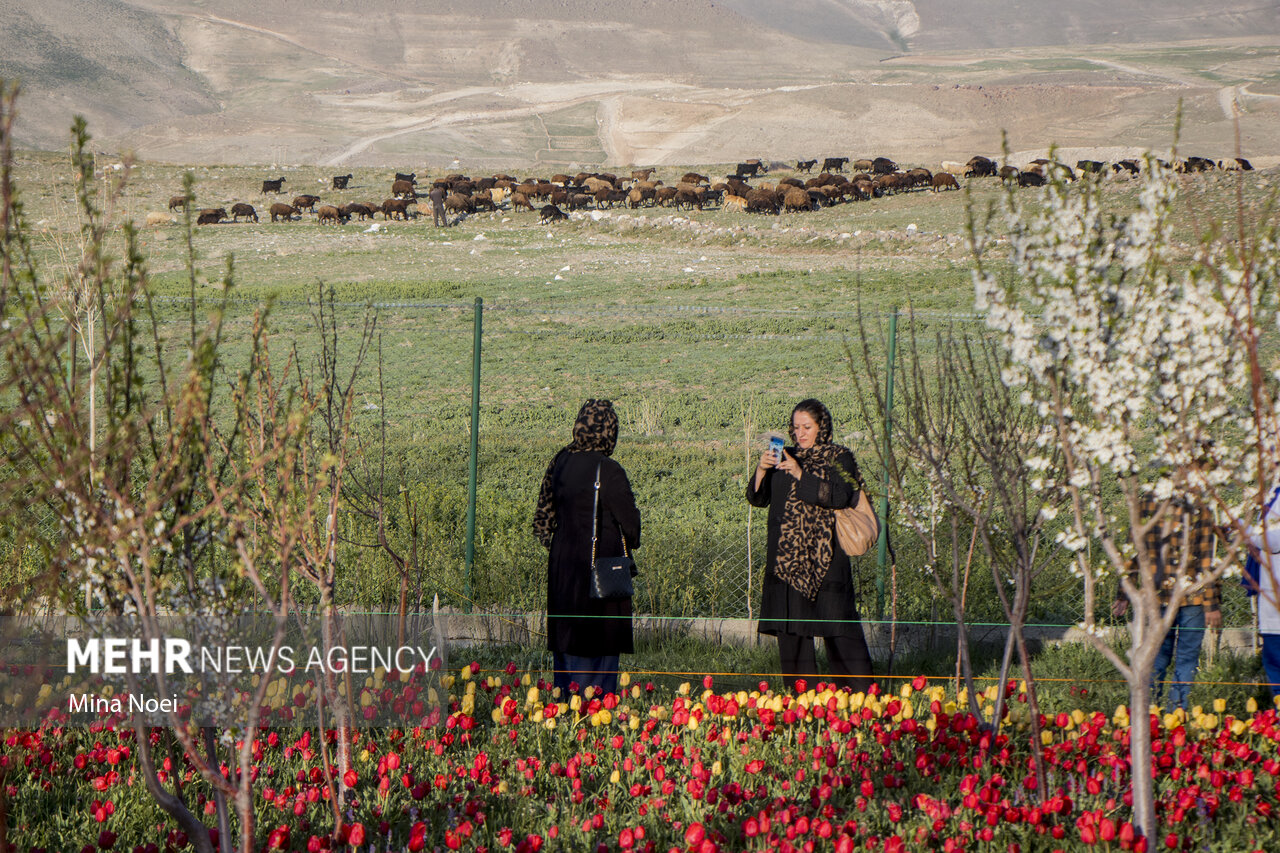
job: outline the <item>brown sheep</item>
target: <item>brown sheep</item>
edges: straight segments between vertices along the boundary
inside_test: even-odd
[[[817,159],[813,159],[809,160],[797,160],[796,171],[801,172],[810,173],[812,168],[817,164]]]
[[[385,219],[408,219],[408,200],[404,199],[386,199],[380,207]]]
[[[445,198],[444,205],[446,210],[461,213],[475,213],[477,207],[471,197],[458,193],[451,193]]]
[[[540,223],[545,223],[568,219],[568,216],[554,204],[548,204],[541,209],[540,214]]]
[[[283,191],[282,186],[286,179],[282,176],[281,178],[264,180],[262,184],[262,191],[264,194],[269,192],[278,193]]]
[[[775,192],[763,189],[754,189],[746,197],[746,212],[758,212],[776,214],[780,213],[780,201]]]
[[[336,224],[340,224],[346,222],[349,218],[344,209],[340,209],[332,205],[321,205],[316,211],[319,223],[332,222]]]
[[[282,203],[273,203],[269,209],[271,221],[275,222],[282,218],[287,221],[292,221],[296,215],[299,219],[301,215],[300,211],[291,205]]]
[[[947,172],[939,172],[932,177],[931,182],[931,187],[934,192],[951,189],[959,190],[959,186],[958,182],[954,174]]]
[[[231,208],[232,220],[238,222],[239,216],[244,216],[251,219],[255,222],[260,221],[255,209],[252,205],[245,203],[234,203]]]
[[[989,177],[998,175],[998,167],[994,161],[981,155],[975,155],[966,164],[968,168],[964,175],[966,177]]]
[[[890,159],[885,157],[876,157],[873,161],[872,172],[875,174],[890,174],[898,171],[898,167],[896,163]]]
[[[640,207],[647,202],[653,203],[655,196],[655,190],[651,188],[644,188],[636,187],[629,191],[627,198],[628,206],[633,209]]]
[[[484,209],[491,211],[496,211],[496,206],[491,189],[485,189],[476,193],[472,198],[473,203],[476,210]]]
[[[821,170],[824,172],[843,172],[844,166],[849,162],[850,158],[846,157],[831,157],[825,158]]]
[[[586,193],[573,193],[569,195],[568,205],[570,210],[578,210],[590,207],[593,200],[593,196]]]
[[[203,209],[198,213],[197,220],[197,225],[217,224],[228,218],[227,211],[221,207],[216,209]]]
[[[676,187],[661,186],[654,191],[654,200],[656,205],[662,206],[666,206],[668,202],[673,201],[678,191]]]
[[[525,193],[517,191],[511,194],[511,206],[513,210],[523,208],[533,211],[534,207]]]
[[[874,167],[874,161],[869,159],[858,159],[853,162],[852,169],[856,172],[864,172],[869,173],[873,171]]]
[[[697,173],[689,172],[684,175],[681,179],[681,182],[697,185],[702,184],[710,184],[710,181],[708,177]]]
[[[933,175],[931,171],[925,168],[920,167],[908,170],[905,174],[909,186],[914,187],[918,186],[923,187],[927,187],[931,185]]]
[[[808,191],[792,187],[786,192],[783,202],[783,209],[789,212],[802,210],[807,211],[814,209],[813,202],[809,195]]]
[[[314,212],[315,204],[321,200],[319,196],[304,194],[296,197],[292,200],[292,205],[300,211],[304,210]]]
[[[186,197],[182,195],[170,197],[168,204],[168,208],[171,212],[176,209],[185,209],[187,202]]]
[[[337,190],[344,190],[348,188],[348,184],[354,175],[350,174],[340,176],[332,176],[332,189]]]
[[[646,169],[636,169],[631,172],[631,180],[637,182],[648,181],[655,170],[654,168],[650,168]]]
[[[416,173],[401,173],[397,172],[393,180],[396,181],[405,181],[411,184],[416,183]]]
[[[361,220],[373,218],[378,209],[370,205],[358,202],[351,202],[341,208],[349,221],[354,216]]]
[[[678,209],[682,208],[691,209],[695,207],[700,210],[703,208],[703,195],[696,190],[692,189],[679,189],[674,196],[674,206]]]
[[[405,180],[397,180],[393,182],[391,189],[392,196],[396,198],[413,199],[417,198],[415,187],[413,182]]]

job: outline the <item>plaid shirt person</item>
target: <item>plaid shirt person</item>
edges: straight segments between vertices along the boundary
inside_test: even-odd
[[[1142,545],[1148,557],[1148,572],[1152,575],[1161,607],[1168,607],[1179,570],[1183,570],[1187,584],[1192,584],[1213,570],[1215,542],[1215,527],[1211,516],[1203,506],[1194,506],[1184,499],[1172,501],[1160,521],[1150,527],[1144,535]],[[1221,602],[1221,581],[1216,581],[1184,597],[1181,606],[1202,605],[1206,614],[1219,614]],[[1139,508],[1139,517],[1145,522],[1156,516],[1163,502],[1148,493],[1143,496]],[[1140,565],[1136,555],[1130,562],[1129,579],[1135,585],[1139,584]],[[1122,589],[1118,589],[1117,598],[1123,600],[1125,596]]]

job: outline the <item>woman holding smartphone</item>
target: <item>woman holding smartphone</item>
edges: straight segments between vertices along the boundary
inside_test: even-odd
[[[833,443],[832,416],[825,405],[812,397],[795,405],[788,428],[793,445],[777,450],[765,450],[747,487],[747,501],[756,507],[769,507],[767,561],[760,611],[759,632],[777,637],[782,672],[789,687],[798,678],[814,678],[818,675],[814,638],[824,636],[834,684],[860,693],[871,685],[871,661],[857,611],[849,558],[837,543],[834,510],[856,505],[861,480],[853,454],[848,448]]]
[[[619,421],[610,401],[590,399],[581,408],[572,431],[572,442],[557,453],[544,474],[534,518],[534,533],[549,552],[547,599],[547,641],[554,660],[554,683],[565,695],[575,683],[581,689],[591,686],[596,694],[617,692],[620,653],[633,653],[631,598],[600,600],[590,596],[593,532],[597,535],[596,552],[603,557],[617,556],[640,546],[640,517],[625,470],[612,457],[618,438]]]

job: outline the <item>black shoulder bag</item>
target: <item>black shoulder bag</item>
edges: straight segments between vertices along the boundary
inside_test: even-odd
[[[629,598],[633,596],[633,588],[632,579],[637,573],[634,562],[628,552],[624,534],[619,530],[623,545],[623,555],[618,557],[598,558],[596,554],[599,519],[600,465],[598,464],[595,478],[594,491],[592,544],[591,553],[590,598],[612,600]]]

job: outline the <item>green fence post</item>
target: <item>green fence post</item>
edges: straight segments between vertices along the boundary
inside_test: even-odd
[[[898,313],[896,308],[890,318],[888,357],[886,371],[885,426],[883,455],[885,460],[879,515],[881,526],[878,542],[878,568],[876,582],[876,620],[883,620],[888,556],[887,525],[889,478],[890,474],[888,464],[891,440],[894,375],[896,360],[896,344]]]
[[[466,600],[464,604],[466,612],[471,612],[472,582],[475,548],[476,514],[478,470],[478,442],[483,299],[478,296],[475,300],[474,316],[471,423],[469,466],[469,483],[466,538],[464,589]]]

